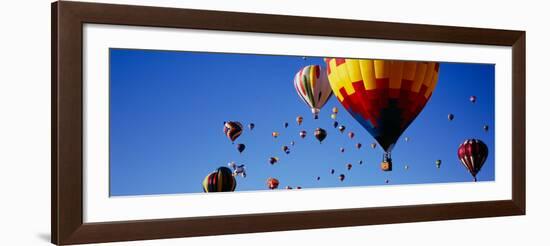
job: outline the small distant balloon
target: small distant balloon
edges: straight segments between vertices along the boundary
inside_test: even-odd
[[[282,150],[287,154],[291,153],[290,152],[289,147],[285,145],[286,146],[282,146]]]
[[[340,149],[341,154],[342,153],[346,152],[345,151],[345,150],[342,146]]]
[[[343,180],[344,182],[345,176],[344,174],[340,174],[339,176],[339,180],[342,182]]]
[[[335,173],[335,169],[331,169],[330,173],[333,174]]]
[[[279,158],[277,157],[270,157],[269,159],[269,163],[272,165],[276,164],[279,160]]]
[[[280,135],[279,134],[278,132],[272,132],[272,137],[276,138]]]
[[[327,134],[325,130],[321,128],[317,128],[314,133],[315,138],[320,142],[318,143],[322,143],[322,141],[326,138]]]
[[[408,170],[410,168],[408,167],[410,166],[406,165],[404,166],[405,170]]]
[[[335,114],[339,113],[338,112],[338,108],[337,107],[333,107],[332,109],[332,113]]]
[[[386,179],[385,182],[387,184],[390,182],[389,179]]]
[[[375,143],[371,143],[371,148],[374,149],[376,148],[377,144]]]
[[[299,132],[299,135],[302,139],[306,137],[307,133],[305,130],[303,130]]]
[[[286,186],[285,189],[290,190],[293,188],[290,186]]]
[[[255,128],[255,124],[254,123],[250,123],[248,126],[249,129],[252,130]]]
[[[347,169],[347,170],[351,170],[352,169],[352,165],[353,164],[349,163],[346,165]]]
[[[333,126],[334,128],[338,127],[339,123],[336,121],[333,122]]]
[[[471,95],[469,100],[471,101],[469,102],[475,103],[477,99],[477,97],[472,95],[472,97]]]
[[[338,128],[338,130],[342,133],[345,131],[346,127],[344,125],[340,125]]]
[[[440,160],[436,160],[435,163],[437,168],[440,168],[442,161]]]
[[[332,113],[330,117],[332,118],[330,119],[336,120],[337,118],[337,114],[333,113]]]
[[[353,139],[355,135],[354,132],[349,132],[348,135],[349,138],[352,139]]]
[[[320,180],[320,176],[317,176],[316,180],[319,181]]]
[[[267,185],[269,189],[274,189],[278,188],[279,184],[279,180],[275,178],[270,177],[270,178],[267,179]]]
[[[287,128],[289,124],[287,123],[289,122],[285,122],[284,124],[284,128]]]
[[[297,186],[296,189],[302,189],[302,187],[301,186]]]
[[[361,143],[357,143],[356,146],[357,149],[359,149],[363,146],[362,145]]]
[[[303,121],[303,117],[301,116],[297,116],[296,121],[298,125],[301,125]]]
[[[448,114],[448,120],[451,121],[454,119],[454,115],[452,114]]]
[[[405,142],[407,142],[411,139],[408,137],[406,137],[404,138]]]
[[[237,143],[236,147],[240,154],[241,153],[245,150],[246,147],[245,144],[240,144],[242,143],[238,144]]]
[[[487,132],[489,131],[489,126],[488,125],[484,125],[483,128],[484,131]]]
[[[295,144],[295,141],[291,141],[290,144],[292,146],[296,145]]]
[[[358,162],[360,166],[361,165],[363,164],[363,160],[361,160]]]

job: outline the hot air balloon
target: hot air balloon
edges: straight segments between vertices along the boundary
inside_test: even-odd
[[[342,147],[339,149],[341,153],[344,153],[345,151],[346,150]]]
[[[448,120],[451,121],[454,119],[454,115],[452,114],[448,114]]]
[[[437,168],[440,168],[442,161],[440,160],[436,160],[435,163]]]
[[[352,165],[353,164],[349,163],[347,165],[346,164],[347,170],[351,170],[352,166]]]
[[[331,169],[330,173],[333,174],[335,173],[335,169]]]
[[[406,137],[404,138],[405,142],[407,142],[411,139],[408,137]]]
[[[480,171],[486,160],[488,155],[488,148],[485,143],[478,139],[468,139],[461,144],[458,149],[458,157],[461,162],[466,168],[470,173],[474,179],[474,181],[477,181],[476,174]]]
[[[252,130],[255,128],[255,124],[254,123],[250,123],[248,126],[249,129]]]
[[[302,189],[302,187],[301,186],[297,186],[296,189]]]
[[[301,116],[297,116],[296,121],[298,125],[301,125],[303,121],[303,117]]]
[[[296,91],[305,104],[310,107],[315,119],[318,119],[318,114],[320,110],[328,100],[332,94],[332,90],[331,89],[327,78],[325,69],[318,65],[310,65],[303,68],[297,72],[294,78],[294,84]]]
[[[233,143],[242,133],[243,127],[241,123],[236,121],[229,121],[224,123],[224,133]]]
[[[318,175],[316,179],[318,182],[320,179],[320,177]]]
[[[483,128],[484,131],[487,132],[489,131],[489,126],[488,125],[484,125]]]
[[[361,159],[358,163],[360,164],[358,165],[362,165],[363,163],[363,161]]]
[[[227,164],[234,170],[233,172],[233,176],[237,176],[239,175],[243,177],[244,179],[246,176],[246,169],[244,164],[238,165],[234,162],[231,162]]]
[[[358,59],[325,58],[328,76],[331,87],[338,100],[342,105],[377,141],[384,151],[383,162],[391,165],[391,152],[396,142],[401,135],[419,114],[430,98],[438,80],[439,70],[439,62],[421,62],[405,61]]]
[[[336,121],[333,122],[333,126],[334,128],[338,127],[338,124],[340,124]]]
[[[349,138],[352,139],[354,138],[355,134],[353,132],[349,132],[348,135]]]
[[[332,113],[330,117],[332,118],[330,119],[336,120],[337,118],[337,114],[333,113]]]
[[[357,149],[359,149],[363,146],[362,145],[361,143],[357,143],[356,146]]]
[[[469,100],[471,101],[469,102],[475,103],[477,99],[477,97],[472,95],[473,96],[470,96]]]
[[[296,145],[295,144],[295,141],[291,141],[290,144],[292,146]]]
[[[386,179],[385,182],[387,185],[389,183],[389,179]]]
[[[275,178],[270,177],[270,178],[267,179],[267,185],[269,189],[274,189],[278,188],[279,182],[279,180]]]
[[[279,158],[277,157],[270,157],[269,159],[269,163],[272,165],[276,164],[279,160]]]
[[[245,144],[238,144],[237,143],[236,148],[239,152],[240,153],[242,153],[245,149],[246,148]]]
[[[344,182],[345,176],[344,174],[340,174],[339,176],[339,180],[342,182],[343,180]]]
[[[203,191],[207,193],[212,192],[230,192],[235,190],[237,183],[235,178],[232,173],[231,169],[224,167],[220,167],[215,171],[206,176],[202,183]]]
[[[408,170],[410,168],[408,167],[410,166],[406,165],[404,166],[405,170]]]
[[[376,148],[377,144],[375,143],[371,143],[371,148],[374,149]]]
[[[306,137],[307,133],[305,130],[303,130],[299,132],[299,135],[302,139]]]
[[[272,132],[272,137],[276,138],[280,135],[279,134],[278,132]]]
[[[321,128],[316,128],[315,132],[314,133],[315,138],[321,143],[322,143],[322,141],[326,138],[327,134],[325,130]]]
[[[289,122],[285,122],[284,124],[284,128],[287,128],[289,124],[287,123]]]
[[[285,189],[290,190],[293,188],[290,186],[286,186]]]
[[[285,145],[286,146],[282,146],[282,150],[287,154],[291,153],[290,152],[289,147]]]
[[[338,108],[337,107],[333,107],[332,109],[332,113],[335,114],[339,113],[338,112]]]
[[[338,128],[338,130],[342,133],[345,131],[346,127],[344,125],[340,125]]]

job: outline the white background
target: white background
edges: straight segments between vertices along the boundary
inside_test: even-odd
[[[287,1],[279,0],[248,1],[242,0],[207,0],[156,1],[158,6],[163,3],[177,4],[181,7],[330,17],[484,27],[527,30],[527,78],[528,82],[527,155],[527,216],[386,225],[235,235],[120,243],[112,245],[212,245],[216,244],[235,245],[273,245],[307,243],[338,245],[394,245],[401,244],[414,245],[515,244],[548,245],[548,221],[550,217],[548,183],[550,171],[545,146],[550,136],[547,125],[548,88],[547,58],[549,54],[550,32],[546,23],[550,21],[544,1],[493,1],[465,0],[443,3],[439,1],[360,1],[342,0],[325,2],[300,0]],[[50,210],[50,1],[12,1],[3,5],[0,22],[2,33],[0,40],[0,116],[0,189],[2,196],[0,208],[0,227],[4,232],[0,240],[1,245],[47,245],[49,240]]]

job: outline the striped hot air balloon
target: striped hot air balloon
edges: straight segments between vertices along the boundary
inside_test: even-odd
[[[224,167],[220,167],[215,171],[206,176],[202,183],[203,191],[207,193],[212,192],[231,192],[235,190],[237,184],[235,178],[232,174],[231,168]]]
[[[294,78],[294,85],[297,92],[300,97],[306,105],[310,107],[315,119],[317,119],[321,108],[323,107],[333,93],[331,89],[327,78],[325,69],[318,65],[310,65],[306,66],[297,72]]]
[[[224,123],[224,133],[227,137],[227,138],[233,142],[242,134],[243,128],[242,124],[240,122],[234,121],[229,121]]]
[[[391,164],[391,157],[390,153],[399,137],[418,115],[429,100],[437,83],[439,74],[439,62],[416,62],[385,60],[326,58],[327,72],[331,87],[338,100],[344,107],[377,141],[384,151],[384,162]]]
[[[458,149],[458,157],[461,162],[466,168],[470,173],[474,179],[474,181],[477,181],[476,174],[480,171],[486,160],[488,155],[488,148],[485,143],[478,139],[468,139],[461,144]]]

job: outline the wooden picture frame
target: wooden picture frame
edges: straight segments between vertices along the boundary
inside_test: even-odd
[[[352,226],[471,218],[518,215],[524,215],[526,206],[525,183],[525,48],[525,32],[503,30],[365,21],[210,11],[155,7],[69,2],[64,1],[52,3],[52,78],[52,154],[51,165],[52,181],[51,216],[52,244],[70,244],[212,235]],[[508,200],[350,209],[221,216],[97,223],[83,223],[83,216],[83,23],[108,24],[232,31],[378,39],[389,40],[419,41],[507,46],[512,48],[512,143],[512,199]]]

